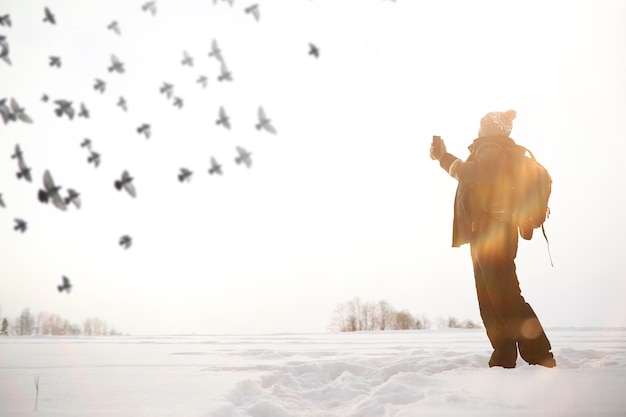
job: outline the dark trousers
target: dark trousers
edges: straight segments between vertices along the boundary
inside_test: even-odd
[[[521,357],[530,364],[539,364],[552,357],[551,346],[535,313],[529,304],[522,297],[516,272],[515,260],[518,244],[518,228],[506,222],[493,221],[483,227],[481,231],[470,243],[480,313],[489,339],[494,350],[489,362],[489,366],[515,367],[518,349]]]

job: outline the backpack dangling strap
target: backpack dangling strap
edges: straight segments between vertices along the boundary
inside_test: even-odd
[[[542,228],[543,235],[546,241],[548,253],[550,261],[552,267],[554,266],[553,263],[550,251],[549,242],[546,234],[544,225],[542,224],[541,228]]]

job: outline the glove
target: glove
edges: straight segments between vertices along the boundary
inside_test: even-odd
[[[445,144],[442,139],[437,146],[437,144],[431,144],[430,151],[430,155],[431,159],[439,161],[442,156],[447,152]]]

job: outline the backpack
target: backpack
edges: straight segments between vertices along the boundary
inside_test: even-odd
[[[534,229],[541,228],[547,242],[547,237],[545,233],[544,222],[549,217],[550,211],[548,203],[552,187],[552,179],[546,168],[538,162],[532,152],[526,148],[518,145],[523,152],[516,155],[513,171],[513,183],[514,205],[513,218],[517,223],[521,237],[526,240],[532,239]]]

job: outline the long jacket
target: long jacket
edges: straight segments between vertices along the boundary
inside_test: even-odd
[[[525,152],[510,138],[505,136],[479,137],[468,147],[470,154],[464,162],[448,153],[444,154],[440,160],[440,165],[459,181],[456,192],[454,207],[452,246],[457,247],[469,242],[489,226],[492,221],[509,221],[511,213],[510,206],[512,199],[512,155],[516,152]]]

